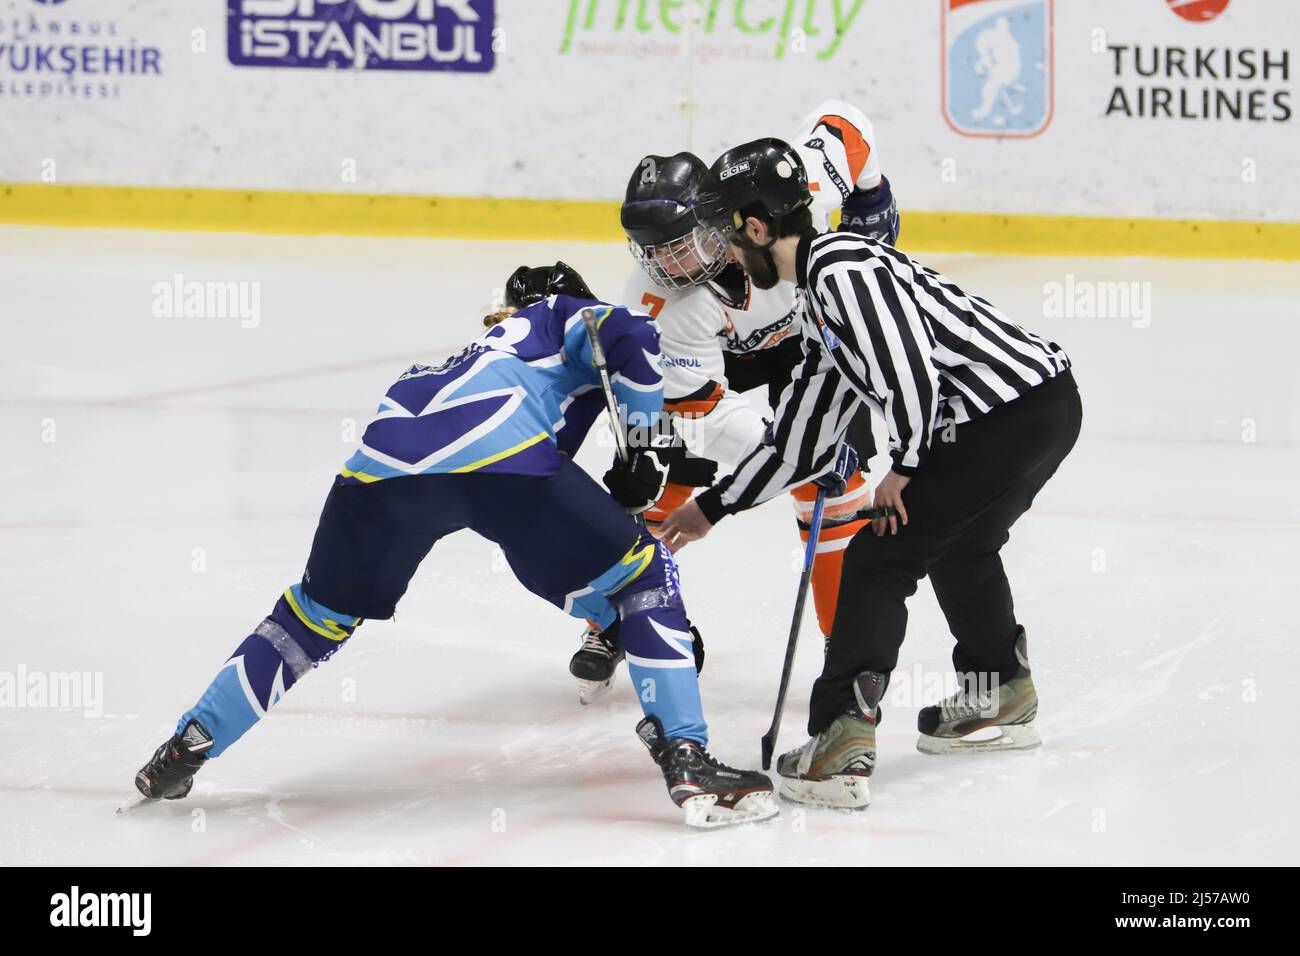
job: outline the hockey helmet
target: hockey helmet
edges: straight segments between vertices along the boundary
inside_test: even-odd
[[[741,234],[746,215],[758,215],[769,220],[780,218],[810,205],[812,201],[806,169],[794,148],[778,138],[763,138],[727,150],[713,163],[701,184],[695,210],[701,222],[719,229],[729,238]]]
[[[707,171],[705,164],[691,152],[681,152],[669,157],[648,155],[639,162],[629,181],[620,217],[634,258],[654,283],[662,288],[686,288],[716,277],[727,264],[725,240],[718,231],[699,222],[693,211],[699,186]]]
[[[506,283],[505,294],[505,305],[517,309],[527,307],[552,295],[561,294],[580,299],[594,300],[595,298],[582,278],[574,269],[561,261],[557,261],[554,266],[536,267],[521,266],[513,272]]]

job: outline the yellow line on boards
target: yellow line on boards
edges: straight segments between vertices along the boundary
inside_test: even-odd
[[[1109,218],[1068,216],[1004,215],[957,213],[903,213],[899,247],[907,250],[964,251],[996,254],[1108,256],[1151,256],[1160,257],[1300,260],[1300,223]]]
[[[47,226],[289,234],[613,242],[622,241],[617,202],[604,201],[516,199],[205,189],[151,188],[0,183],[0,223]],[[956,251],[1017,255],[1146,256],[1194,258],[1300,259],[1300,223],[1116,218],[904,211],[899,247],[911,251]]]

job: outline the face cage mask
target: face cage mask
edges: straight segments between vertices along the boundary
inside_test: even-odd
[[[641,268],[657,286],[667,289],[686,289],[716,278],[727,265],[727,243],[720,230],[714,227],[696,226],[690,234],[668,243],[654,244],[641,244],[629,238],[629,247]]]

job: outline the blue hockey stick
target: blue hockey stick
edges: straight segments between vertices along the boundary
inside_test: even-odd
[[[762,769],[769,770],[779,730],[794,659],[804,609],[822,523],[826,492],[825,488],[819,488],[815,502],[809,528],[809,534],[786,651],[775,710],[771,726],[761,740]]]

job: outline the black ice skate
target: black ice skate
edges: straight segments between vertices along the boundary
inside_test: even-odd
[[[584,633],[580,649],[572,656],[569,667],[570,672],[578,681],[579,687],[578,692],[579,702],[584,705],[590,704],[605,694],[613,685],[616,676],[618,663],[624,659],[624,653],[618,641],[619,622],[617,618],[612,625],[603,632],[592,623]]]
[[[206,758],[205,754],[213,745],[213,739],[196,720],[191,720],[186,725],[182,733],[174,736],[158,748],[153,757],[135,776],[135,784],[140,793],[148,800],[166,799],[170,800],[181,799],[188,795],[193,785],[193,777]]]
[[[684,811],[686,825],[698,828],[712,828],[760,821],[776,816],[780,811],[773,798],[771,780],[762,772],[738,770],[722,764],[697,742],[682,738],[665,739],[660,721],[654,717],[646,717],[637,724],[637,733],[662,771],[671,798]]]

